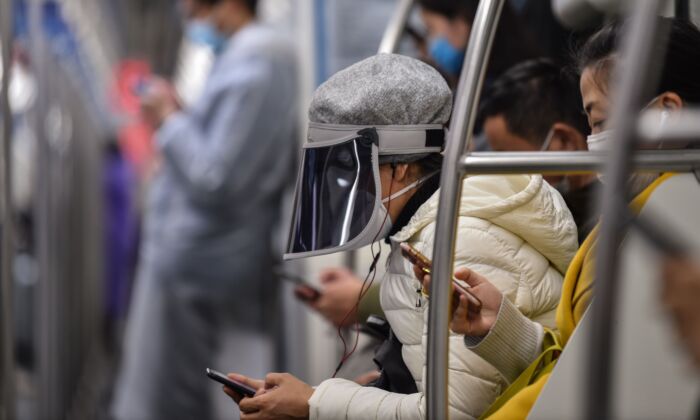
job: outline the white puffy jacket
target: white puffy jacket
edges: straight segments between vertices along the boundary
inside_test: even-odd
[[[538,175],[515,175],[511,176],[474,176],[464,180],[458,223],[455,266],[466,266],[483,275],[492,282],[528,317],[548,327],[553,327],[555,310],[560,297],[562,276],[578,247],[576,226],[560,194]],[[407,241],[429,257],[432,253],[438,202],[437,193],[420,207],[407,225],[392,238],[392,250],[387,263],[387,271],[381,286],[381,305],[394,332],[403,345],[403,359],[416,382],[419,393],[407,395],[387,392],[376,388],[359,386],[353,382],[341,379],[326,380],[317,387],[309,402],[311,419],[421,419],[425,417],[425,408],[423,380],[426,361],[428,301],[420,295],[420,285],[412,272],[412,267],[400,254],[398,243]],[[477,418],[495,399],[508,383],[495,368],[465,347],[460,336],[453,334],[450,340],[449,377],[450,419]]]

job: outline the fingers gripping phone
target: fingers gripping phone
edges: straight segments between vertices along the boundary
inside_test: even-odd
[[[408,261],[417,266],[426,274],[431,274],[432,265],[432,261],[409,244],[407,243],[400,243],[402,254]],[[468,290],[469,286],[465,287],[461,284],[453,276],[452,283],[458,293],[466,297],[469,303],[469,312],[480,313],[482,305],[481,301]]]
[[[256,390],[240,382],[234,380],[217,371],[207,368],[206,373],[208,377],[224,385],[233,390],[237,393],[245,397],[251,398],[255,396]]]
[[[310,301],[315,301],[321,296],[321,292],[317,288],[306,281],[302,278],[300,276],[283,271],[279,269],[275,269],[274,274],[279,277],[294,284],[308,289],[312,292],[312,296],[309,298],[304,299]]]

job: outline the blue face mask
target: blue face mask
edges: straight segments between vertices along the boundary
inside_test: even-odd
[[[195,43],[205,45],[209,47],[218,55],[223,49],[227,41],[227,37],[220,33],[210,22],[203,20],[197,20],[190,22],[187,26],[186,34],[189,40]]]
[[[451,45],[447,39],[441,36],[432,40],[429,47],[429,54],[440,68],[446,72],[454,76],[458,76],[462,68],[465,56],[465,52],[458,49]]]

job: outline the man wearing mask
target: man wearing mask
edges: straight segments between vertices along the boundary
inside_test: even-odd
[[[466,49],[479,2],[475,0],[418,0],[421,7],[421,18],[427,29],[428,46],[427,44],[428,59],[443,73],[452,87],[456,87],[464,60]],[[515,13],[510,3],[505,2],[495,37],[486,77],[488,82],[516,63],[541,55],[531,35],[523,24],[520,17]]]
[[[271,362],[270,335],[263,332],[275,318],[274,304],[266,300],[276,295],[270,271],[277,257],[273,252],[272,236],[279,213],[284,188],[293,177],[296,125],[296,71],[293,49],[270,30],[255,22],[256,0],[206,0],[210,8],[209,20],[220,36],[226,39],[208,77],[201,95],[192,106],[181,109],[170,85],[166,81],[154,80],[147,83],[142,105],[144,117],[157,129],[155,144],[160,156],[160,166],[150,187],[136,287],[126,330],[124,354],[112,408],[114,418],[122,420],[179,419],[211,419],[210,382],[204,375],[204,369],[214,363],[223,336],[234,333],[237,345],[245,344],[246,350],[237,351],[236,363],[242,370],[266,370]]]
[[[217,56],[221,53],[226,42],[227,37],[218,32],[212,21],[212,14],[213,4],[207,1],[195,0],[182,0],[181,4],[183,17],[187,19],[184,29],[184,36],[180,49],[173,83],[176,91],[185,106],[191,106],[203,89],[207,77]]]
[[[587,151],[586,136],[590,131],[585,117],[580,111],[581,100],[575,78],[562,70],[561,66],[548,59],[537,59],[523,62],[508,70],[485,90],[481,103],[480,118],[483,122],[483,130],[493,151]],[[560,191],[575,220],[578,229],[579,243],[588,235],[597,222],[595,211],[596,196],[601,185],[594,174],[550,176],[544,178]]]

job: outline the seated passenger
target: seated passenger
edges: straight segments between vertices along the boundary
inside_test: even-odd
[[[482,302],[482,312],[477,316],[468,315],[468,303],[463,298],[453,316],[451,327],[453,331],[464,334],[466,346],[498,369],[511,382],[531,363],[539,363],[542,352],[544,332],[542,326],[524,317],[499,290],[500,280],[479,269],[464,268],[457,271],[456,276],[473,286],[471,290]],[[649,95],[647,107],[673,112],[687,106],[700,106],[700,32],[696,26],[686,21],[659,17],[662,25],[669,27],[669,32],[663,70],[658,87]],[[610,136],[606,122],[612,98],[609,96],[611,71],[616,61],[621,24],[610,24],[592,36],[578,54],[578,66],[581,72],[580,85],[584,107],[593,135],[589,137],[589,146],[608,148]],[[567,272],[557,313],[558,340],[564,347],[589,305],[592,294],[595,249],[598,229],[594,229],[582,245]],[[519,390],[510,400],[499,401],[485,413],[488,419],[521,419],[526,417],[549,376],[549,372],[556,362],[556,358],[529,378],[531,385]],[[668,180],[673,174],[652,175],[634,173],[628,183],[630,191],[637,197],[629,204],[632,210],[638,212],[661,184]],[[673,303],[672,299],[667,303],[675,310]]]
[[[549,59],[537,59],[523,62],[511,68],[486,89],[480,104],[480,117],[483,121],[483,129],[493,151],[587,151],[586,136],[590,131],[585,116],[580,109],[581,99],[576,78]],[[544,178],[559,190],[571,212],[577,225],[579,242],[585,239],[597,222],[595,206],[600,184],[594,174],[574,175],[549,175]]]
[[[428,297],[424,295],[408,261],[402,257],[398,244],[406,241],[428,256],[432,253],[438,202],[439,173],[444,130],[451,114],[452,94],[436,70],[421,62],[404,56],[379,54],[338,73],[317,89],[310,107],[309,139],[298,187],[290,249],[292,256],[307,256],[352,249],[391,235],[391,250],[381,288],[381,303],[393,333],[397,358],[383,360],[393,366],[391,372],[384,368],[376,386],[364,387],[344,379],[328,379],[314,389],[288,374],[271,374],[263,381],[232,374],[231,378],[244,382],[260,390],[256,397],[242,399],[228,388],[226,392],[239,402],[242,413],[265,418],[360,419],[420,419],[425,417],[424,372],[426,361],[426,330]],[[552,327],[563,275],[577,247],[576,226],[560,195],[538,175],[468,177],[464,182],[458,224],[456,263],[488,274],[498,287],[527,318]],[[449,378],[453,391],[449,396],[451,419],[477,418],[507,386],[507,381],[494,367],[462,345],[462,336],[452,335]],[[372,172],[362,164],[363,148],[372,145]],[[344,156],[347,146],[356,157]]]

